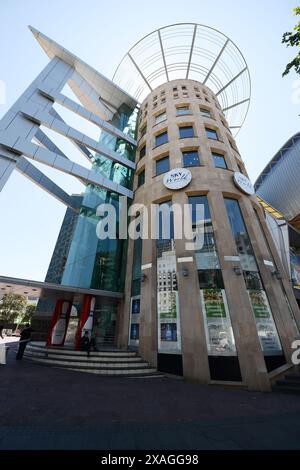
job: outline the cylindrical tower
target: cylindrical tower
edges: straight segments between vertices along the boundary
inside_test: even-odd
[[[119,316],[119,346],[137,347],[142,357],[162,371],[178,374],[207,383],[234,383],[244,385],[252,389],[266,390],[270,388],[270,373],[290,363],[291,343],[299,332],[300,321],[298,308],[287,276],[284,272],[265,223],[262,209],[256,198],[232,132],[240,128],[247,110],[238,109],[250,100],[245,86],[240,90],[236,82],[247,72],[241,55],[235,58],[240,71],[231,71],[224,84],[216,69],[226,71],[228,64],[224,60],[226,48],[232,47],[229,56],[233,56],[237,49],[227,37],[218,43],[221,34],[197,25],[179,25],[177,29],[163,29],[148,36],[130,51],[125,60],[131,61],[150,93],[138,85],[136,92],[144,96],[139,112],[134,204],[140,204],[150,214],[152,204],[163,210],[177,204],[181,209],[187,204],[189,220],[194,237],[192,246],[186,234],[176,235],[182,221],[174,209],[169,214],[171,229],[169,233],[164,233],[164,218],[160,214],[158,239],[129,240],[126,286],[124,307]],[[192,34],[189,53],[183,67],[177,61],[175,66],[170,59],[175,49],[163,43],[187,30]],[[153,34],[159,42],[163,64],[155,73],[156,51],[147,57],[147,43],[153,44]],[[203,53],[196,41],[207,37],[211,44],[219,44],[219,49]],[[143,54],[143,61],[139,63],[134,49]],[[170,79],[175,69],[183,78]],[[204,67],[201,62],[201,50],[208,61]],[[153,88],[151,80],[156,83],[159,76],[162,83]],[[198,80],[190,78],[193,71],[198,74]],[[234,96],[235,103],[230,103],[229,96]],[[183,49],[177,44],[177,50],[181,53]],[[153,71],[147,72],[150,62]],[[230,113],[236,107],[237,113]]]

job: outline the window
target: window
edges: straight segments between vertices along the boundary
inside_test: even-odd
[[[177,87],[173,87],[173,92],[177,92]]]
[[[194,137],[194,131],[193,126],[186,126],[182,127],[179,127],[179,130],[180,138],[187,138]]]
[[[201,97],[199,93],[196,93],[196,97],[200,99]]]
[[[153,98],[153,101],[157,101],[157,96],[156,94]]]
[[[191,114],[190,111],[189,106],[180,106],[176,108],[176,115],[179,116],[183,115],[187,115]]]
[[[167,117],[166,116],[166,112],[162,112],[164,113],[161,113],[155,117],[155,124],[158,124],[162,122],[166,121]]]
[[[174,99],[178,99],[178,97],[179,97],[177,93],[176,93],[173,95]]]
[[[163,91],[165,90],[161,91],[160,95],[161,93],[161,96],[163,96],[165,95],[165,91]]]
[[[205,128],[207,136],[209,139],[218,140],[220,139],[218,139],[218,135],[216,131],[216,130],[208,128]]]
[[[141,138],[145,135],[147,130],[147,126],[145,125],[140,131],[140,138]]]
[[[210,110],[204,108],[200,108],[200,113],[201,111],[202,116],[210,118],[212,118],[212,116]]]
[[[161,102],[162,104],[166,102],[166,98],[164,96],[161,100]]]
[[[196,92],[199,92],[199,88],[195,86],[194,89]]]
[[[139,157],[140,159],[144,157],[146,153],[146,145],[144,145],[140,150]]]
[[[161,159],[156,161],[156,176],[157,176],[166,172],[169,171],[169,156],[165,156],[167,157],[161,158]]]
[[[154,102],[153,104],[153,108],[157,107],[157,102]]]
[[[190,196],[188,199],[190,207],[193,233],[195,237],[195,256],[199,282],[201,302],[202,306],[209,356],[236,356],[236,352],[235,343],[223,280],[215,238],[207,196]]]
[[[183,153],[182,151],[183,161],[183,166],[185,167],[189,167],[200,166],[200,162],[198,152],[196,151],[184,151]]]
[[[220,168],[227,169],[227,167],[225,159],[223,155],[213,152],[212,154],[214,162],[214,164],[216,168]]]
[[[181,86],[182,90],[186,90],[187,89],[186,86],[182,86],[182,88]]]
[[[145,170],[142,170],[138,175],[138,188],[144,184],[145,182]]]
[[[168,142],[168,134],[166,130],[165,132],[164,132],[160,134],[155,137],[155,146],[159,146],[163,144]]]
[[[238,201],[230,198],[225,198],[225,204],[229,221],[239,257],[246,288],[248,292],[250,302],[256,323],[257,331],[263,352],[265,356],[272,355],[282,355],[282,349],[278,335],[276,326],[265,290],[262,281],[256,261],[255,254],[252,245],[244,220]]]

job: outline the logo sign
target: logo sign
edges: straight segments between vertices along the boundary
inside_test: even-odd
[[[176,168],[170,171],[164,176],[163,183],[168,189],[175,190],[181,189],[185,187],[191,182],[192,176],[191,172],[187,169],[183,168]]]
[[[237,187],[246,194],[248,195],[252,195],[255,194],[255,190],[254,187],[250,181],[246,176],[239,172],[235,172],[233,176],[234,182]]]

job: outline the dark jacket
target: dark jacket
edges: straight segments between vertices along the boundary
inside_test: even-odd
[[[29,341],[31,337],[31,333],[34,331],[31,327],[27,327],[23,329],[20,335],[20,341],[24,341],[27,340]]]
[[[80,350],[84,350],[83,351],[88,349],[89,347],[90,341],[88,337],[87,336],[83,336],[80,341]]]

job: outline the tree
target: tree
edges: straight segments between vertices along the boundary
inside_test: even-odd
[[[30,305],[27,305],[24,316],[22,318],[22,324],[31,323],[32,318],[36,310],[36,305],[32,304],[28,304]]]
[[[300,47],[300,21],[299,21],[294,28],[294,32],[287,32],[283,34],[282,43],[286,44],[287,46],[285,47],[293,47],[295,46]],[[287,65],[285,70],[282,75],[283,76],[287,76],[293,67],[297,73],[300,74],[300,51],[299,51],[295,58],[289,63]],[[293,8],[294,14],[296,16],[300,15],[300,7]]]
[[[26,296],[18,294],[10,293],[5,293],[0,303],[0,318],[2,322],[10,323],[14,323],[16,319],[19,315],[23,314],[27,304],[27,300]]]

